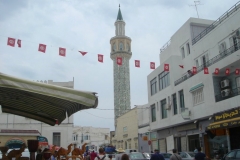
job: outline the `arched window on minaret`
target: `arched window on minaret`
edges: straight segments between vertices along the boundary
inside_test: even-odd
[[[117,44],[113,43],[112,48],[113,51],[116,51],[116,45]]]
[[[119,44],[119,50],[122,51],[124,47],[123,48],[123,43],[121,41]]]

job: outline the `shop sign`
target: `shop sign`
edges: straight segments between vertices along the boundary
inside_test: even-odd
[[[144,141],[148,141],[148,136],[143,136],[142,139]]]
[[[150,135],[150,139],[152,140],[156,140],[157,138],[157,132],[151,132]]]
[[[206,128],[209,130],[213,129],[226,128],[238,126],[240,125],[240,120],[235,120],[234,122],[234,120],[230,122],[226,122],[214,125],[211,125]]]
[[[218,113],[214,115],[214,122],[216,122],[220,121],[234,118],[239,117],[240,117],[240,107],[233,109],[223,112],[219,113]]]

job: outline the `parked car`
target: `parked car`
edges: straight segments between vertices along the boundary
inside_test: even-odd
[[[240,160],[240,149],[236,149],[234,150],[233,150],[227,153],[222,159],[223,160]]]
[[[195,156],[196,153],[192,152],[180,152],[179,154],[182,158],[182,160],[193,160]]]
[[[151,157],[152,156],[148,153],[144,152],[143,155],[146,157],[144,158],[150,159]]]
[[[169,160],[172,154],[170,153],[159,153],[162,154],[165,160]]]
[[[144,155],[143,153],[139,152],[132,152],[127,155],[129,155],[129,159],[132,160],[148,160]]]

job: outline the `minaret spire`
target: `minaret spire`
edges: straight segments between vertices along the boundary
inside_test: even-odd
[[[124,21],[123,20],[123,19],[120,8],[120,3],[119,5],[119,9],[117,17],[117,21],[120,20]]]

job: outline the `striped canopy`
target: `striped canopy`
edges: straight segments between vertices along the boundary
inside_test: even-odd
[[[3,112],[17,115],[22,116],[40,121],[53,126],[57,123],[60,124],[66,117],[66,113],[68,117],[77,112],[84,109],[96,108],[98,104],[98,99],[95,92],[80,91],[68,88],[37,82],[22,79],[10,76],[0,73],[0,104]]]

